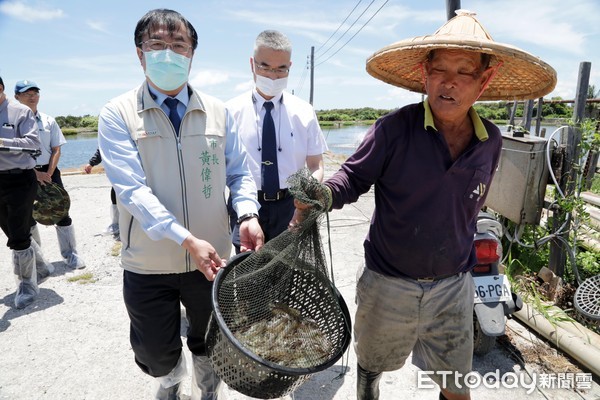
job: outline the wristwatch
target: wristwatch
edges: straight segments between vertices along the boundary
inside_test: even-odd
[[[242,222],[252,218],[258,218],[258,215],[255,213],[247,213],[241,216],[237,219],[237,223],[238,225],[242,223]]]

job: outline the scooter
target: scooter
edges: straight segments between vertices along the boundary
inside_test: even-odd
[[[492,214],[483,211],[478,214],[477,231],[474,237],[477,259],[477,263],[471,273],[475,284],[474,305],[474,353],[478,355],[485,355],[495,346],[496,338],[505,334],[506,321],[512,314],[521,309],[523,305],[522,300],[518,294],[512,292],[508,278],[499,269],[503,251],[501,241],[503,230],[502,226]]]

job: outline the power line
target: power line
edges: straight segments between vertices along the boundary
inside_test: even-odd
[[[390,0],[386,0],[381,6],[363,25],[350,39],[330,56],[326,59],[315,66],[318,66],[324,63],[330,59],[334,56],[350,42],[367,24],[372,20],[387,3]]]
[[[315,49],[315,53],[318,53],[320,49],[324,47],[329,41],[339,30],[348,19],[351,16],[358,6],[362,1],[363,0],[359,0],[352,10],[340,24],[338,27],[322,45],[316,50]]]
[[[298,84],[296,85],[297,89],[295,94],[298,95],[301,93],[307,74],[308,69],[309,71],[310,65],[310,56],[307,55],[307,60]]]
[[[371,6],[375,1],[376,0],[372,0],[366,8],[354,21],[338,39],[330,46],[325,50],[326,51],[319,56],[323,56],[341,40],[341,38],[345,36],[348,32],[358,21],[365,13]]]

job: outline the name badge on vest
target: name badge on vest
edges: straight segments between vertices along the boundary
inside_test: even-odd
[[[140,130],[136,132],[136,139],[141,139],[150,137],[154,137],[159,135],[158,130],[150,130],[148,131],[144,130]]]

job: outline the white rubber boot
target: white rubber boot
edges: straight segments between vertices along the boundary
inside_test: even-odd
[[[185,357],[182,351],[178,362],[171,372],[167,375],[156,378],[157,387],[153,399],[156,400],[177,400],[181,398],[182,390],[181,383],[187,375],[187,367]]]
[[[85,263],[77,253],[75,235],[73,225],[67,226],[56,226],[57,235],[61,254],[68,268],[77,269],[85,268]]]
[[[35,256],[35,262],[37,274],[37,280],[38,284],[42,282],[47,278],[53,273],[55,269],[53,265],[49,262],[44,257],[41,249],[37,241],[33,240],[31,242],[31,246],[34,250]]]
[[[119,236],[119,213],[118,208],[116,204],[112,204],[114,205],[111,205],[111,224],[105,229],[104,234],[108,235],[112,235],[113,237],[118,238]]]
[[[37,275],[35,271],[35,254],[34,250],[31,246],[27,249],[23,250],[13,250],[13,258],[14,272],[17,283],[17,289],[15,297],[15,304],[16,308],[20,309],[24,308],[33,303],[39,292],[39,289],[37,285]]]
[[[53,273],[55,269],[53,265],[44,258],[41,248],[41,240],[37,224],[31,227],[30,232],[32,241],[31,245],[34,249],[35,253],[37,276],[37,281],[39,285],[42,282],[49,276]]]
[[[209,357],[192,355],[193,366],[191,400],[217,400],[219,397],[221,389],[221,380],[215,372],[209,361]]]
[[[31,238],[39,245],[37,246],[41,246],[41,240],[39,232],[37,223],[31,227],[30,230]]]

